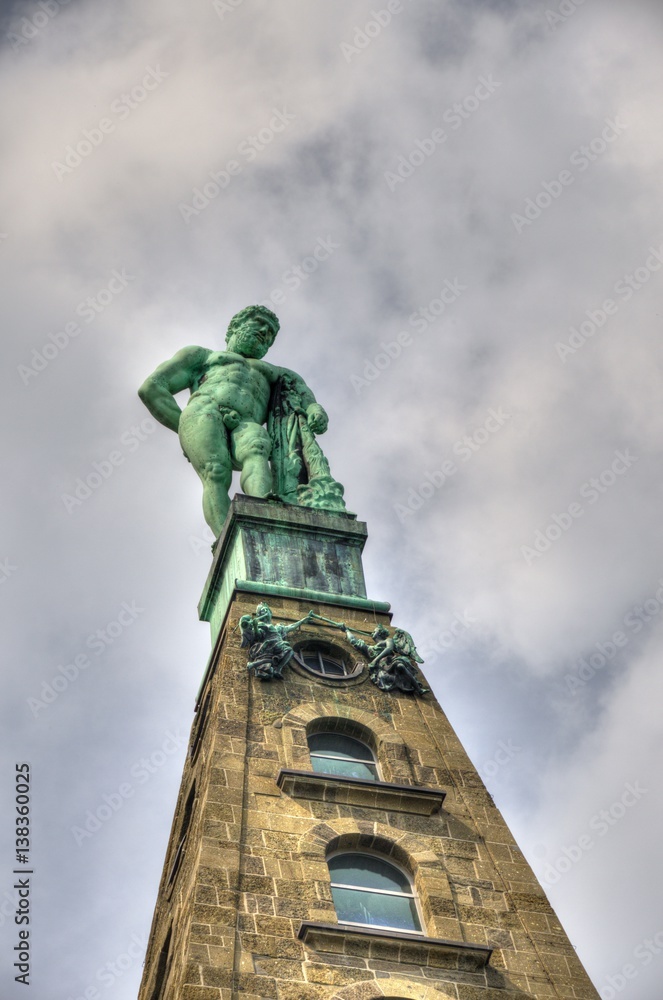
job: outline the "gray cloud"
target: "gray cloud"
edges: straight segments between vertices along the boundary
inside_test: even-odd
[[[397,619],[430,651],[426,664],[432,685],[478,767],[493,759],[501,740],[523,748],[486,781],[540,876],[633,781],[649,790],[548,892],[598,987],[630,960],[640,941],[661,931],[652,839],[660,826],[659,617],[633,634],[624,617],[654,594],[663,571],[659,531],[661,448],[660,281],[656,271],[628,298],[614,288],[661,246],[660,12],[654,4],[583,3],[561,23],[550,24],[544,3],[407,4],[377,38],[348,59],[341,49],[371,17],[370,5],[245,2],[221,19],[212,6],[142,0],[132,4],[70,3],[23,45],[4,37],[1,77],[10,96],[0,111],[6,140],[0,222],[5,314],[2,437],[9,467],[0,555],[17,567],[0,587],[6,637],[3,760],[30,759],[35,773],[35,854],[39,888],[34,987],[45,1000],[78,995],[149,926],[184,753],[174,752],[94,836],[77,845],[71,831],[174,732],[187,730],[209,646],[195,609],[209,562],[190,542],[203,533],[199,486],[173,435],[159,428],[131,447],[145,414],[134,390],[157,363],[186,343],[219,344],[231,313],[281,288],[285,295],[274,361],[299,369],[332,414],[325,446],[352,509],[370,524],[366,568],[371,596],[392,601]],[[621,628],[629,641],[582,689],[570,695],[564,678]],[[77,655],[88,653],[91,665],[36,717],[27,702]],[[70,510],[61,497],[117,449],[123,458],[100,488]],[[242,170],[187,223],[181,210],[233,158]],[[86,643],[134,600],[144,611],[98,656]],[[611,297],[619,308],[562,362],[557,348]],[[252,159],[240,144],[269,125],[276,109],[296,117]],[[339,245],[298,288],[292,274],[320,238]],[[638,458],[591,502],[588,484],[626,450]],[[543,553],[522,555],[575,502],[583,509]],[[650,1000],[660,976],[653,960],[623,994],[629,1000]],[[100,993],[111,1000],[135,997],[141,961]],[[2,8],[2,31],[16,34],[39,8],[30,3]],[[439,316],[422,321],[448,280],[467,287]],[[364,374],[404,331],[411,342],[372,380]],[[419,488],[446,463],[455,468],[427,498]],[[114,270],[129,275],[124,287],[103,305]],[[509,417],[483,441],[489,410]],[[606,119],[626,124],[601,150]],[[386,178],[410,159],[411,175],[391,187]],[[481,78],[500,84],[486,98],[475,97]],[[456,614],[473,620],[447,643]],[[420,493],[421,506],[398,518],[412,492]],[[163,75],[153,90],[141,89],[149,71]],[[0,928],[4,956],[11,952],[8,922]],[[19,995],[8,969],[4,995]],[[5,832],[2,857],[13,857]]]

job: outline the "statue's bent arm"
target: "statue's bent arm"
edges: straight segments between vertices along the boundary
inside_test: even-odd
[[[353,633],[346,627],[345,629],[347,638],[352,646],[369,659],[371,656],[371,647],[363,640],[353,635]]]
[[[158,366],[155,370],[144,382],[138,391],[138,395],[151,413],[160,423],[177,432],[182,411],[174,398],[174,394],[192,386],[200,369],[211,352],[207,349],[195,346],[189,346],[178,351],[172,358]]]
[[[310,623],[314,612],[310,611],[305,617],[294,623],[289,625],[285,625],[281,626],[285,633],[289,633],[298,629],[304,624]]]

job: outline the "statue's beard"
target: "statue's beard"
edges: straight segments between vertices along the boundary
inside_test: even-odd
[[[249,330],[239,330],[233,336],[232,341],[233,349],[238,353],[251,357],[262,357],[267,351],[269,346],[264,343]]]

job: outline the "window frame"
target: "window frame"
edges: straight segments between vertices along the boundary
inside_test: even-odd
[[[193,736],[190,749],[189,756],[191,763],[195,762],[201,747],[203,739],[205,735],[210,712],[211,698],[211,690],[208,690],[200,707],[200,713],[196,721],[196,727]]]
[[[196,782],[194,781],[185,800],[184,811],[181,826],[179,832],[177,848],[171,865],[168,874],[166,882],[166,889],[170,892],[175,882],[182,863],[192,819],[196,801]]]
[[[353,664],[345,651],[323,640],[312,638],[299,643],[295,650],[295,659],[299,666],[312,676],[328,681],[343,682],[357,677],[363,672],[363,663],[359,662]],[[323,657],[327,657],[331,661],[343,667],[345,672],[341,673],[328,673],[324,671]],[[322,670],[316,670],[305,662],[304,654],[317,654]]]
[[[306,734],[307,743],[313,771],[332,778],[340,776],[333,772],[317,771],[313,763],[313,758],[321,759],[344,760],[353,763],[361,764],[374,769],[375,774],[374,778],[355,779],[380,782],[383,780],[379,763],[376,753],[370,745],[353,734],[340,731],[328,730],[321,730]],[[350,739],[364,747],[370,754],[371,760],[351,757],[334,757],[329,753],[311,750],[310,740],[318,736],[329,736]],[[353,777],[351,774],[346,777]]]
[[[158,956],[156,964],[156,969],[150,996],[150,1000],[159,1000],[163,995],[171,969],[172,959],[172,923],[168,930]]]
[[[328,866],[330,878],[330,887],[394,896],[413,900],[415,910],[420,926],[419,930],[404,929],[399,927],[342,920],[337,916],[339,925],[389,931],[414,937],[426,937],[425,924],[421,905],[412,874],[399,863],[379,852],[365,849],[360,850],[341,848],[330,853],[326,859],[327,866],[333,858],[343,855],[364,856],[377,858],[394,868],[404,876],[411,889],[411,893],[398,892],[391,890],[373,889],[334,882],[332,873]]]

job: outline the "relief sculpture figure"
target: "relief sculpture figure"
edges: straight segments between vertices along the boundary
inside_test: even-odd
[[[402,629],[396,629],[391,636],[386,626],[378,625],[372,633],[373,645],[356,636],[345,626],[345,631],[348,641],[369,660],[368,670],[370,678],[376,686],[385,691],[397,690],[422,696],[430,690],[419,681],[416,663],[424,663],[417,651],[410,634]]]
[[[263,601],[257,607],[254,615],[244,615],[240,618],[239,625],[242,636],[242,647],[249,647],[247,670],[262,680],[282,679],[283,671],[294,655],[294,650],[287,636],[311,620],[312,613],[299,621],[289,625],[273,624],[271,608]]]

